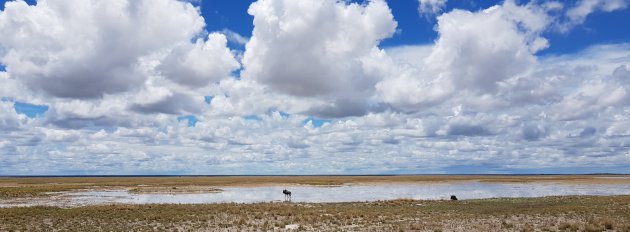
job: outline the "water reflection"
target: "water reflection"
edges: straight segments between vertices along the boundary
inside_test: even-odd
[[[293,202],[342,202],[388,200],[406,198],[429,200],[447,199],[452,195],[456,195],[459,200],[507,197],[535,197],[569,195],[630,195],[630,185],[594,185],[530,183],[499,183],[461,182],[457,183],[403,184],[405,183],[371,185],[363,184],[345,185],[334,187],[300,186],[233,187],[224,187],[222,192],[212,193],[178,194],[132,194],[124,190],[75,192],[63,194],[65,200],[40,200],[29,202],[13,203],[0,201],[0,207],[39,205],[70,206],[120,203],[129,204],[169,203],[176,204],[219,203],[231,202],[244,203],[279,201],[284,200],[283,189],[291,190]]]
[[[78,202],[119,203],[144,204],[149,203],[179,203],[183,204],[198,203],[222,203],[226,202],[247,203],[281,201],[285,198],[281,191],[288,188],[292,193],[292,201],[297,202],[341,202],[387,200],[405,198],[431,200],[448,199],[451,195],[455,195],[460,199],[475,199],[505,197],[534,197],[568,195],[623,195],[630,194],[630,185],[567,185],[559,184],[523,183],[514,184],[506,183],[496,183],[462,182],[464,183],[432,184],[390,184],[368,185],[346,185],[335,187],[302,186],[252,187],[232,187],[222,188],[224,192],[199,194],[131,194],[125,191],[95,191],[69,194]]]

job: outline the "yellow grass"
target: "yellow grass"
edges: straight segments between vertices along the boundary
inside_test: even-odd
[[[0,208],[0,231],[176,231],[264,231],[284,229],[288,225],[295,224],[302,231],[504,231],[630,231],[630,196],[611,196],[609,197],[560,197],[472,200],[468,201],[426,201],[402,200],[354,203],[298,204],[286,203],[228,204],[174,205],[123,205],[93,206],[65,209],[50,207]]]

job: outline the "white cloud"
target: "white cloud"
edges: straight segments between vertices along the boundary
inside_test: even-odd
[[[145,95],[141,95],[136,98],[140,102],[136,102],[130,106],[131,110],[141,113],[153,114],[158,113],[181,115],[195,113],[200,113],[202,108],[205,106],[204,99],[199,96],[195,98],[184,93],[173,92],[164,88],[149,88],[149,90],[140,93]],[[143,97],[148,97],[153,98],[149,101],[146,101]]]
[[[314,0],[299,1],[277,0],[261,0],[252,4],[247,12],[254,16],[254,35],[247,44],[243,61],[244,69],[242,78],[254,80],[269,87],[273,91],[299,97],[318,98],[333,102],[328,106],[319,106],[312,113],[338,116],[364,114],[366,105],[365,98],[370,96],[374,85],[382,76],[371,68],[371,61],[380,59],[380,51],[377,46],[380,41],[393,35],[396,25],[389,8],[383,0],[371,1],[364,5],[331,0],[320,1]],[[345,111],[346,107],[358,106],[358,108]]]
[[[630,74],[625,65],[618,67],[611,76],[590,79],[585,79],[583,83],[572,93],[564,97],[565,98],[551,109],[555,116],[563,120],[574,120],[590,116],[592,114],[605,112],[610,107],[614,107],[610,110],[615,110],[621,107],[630,106]]]
[[[558,25],[559,30],[563,32],[567,32],[572,28],[583,23],[589,15],[598,11],[609,12],[620,10],[626,8],[628,4],[628,0],[581,0],[576,2],[574,6],[567,10],[566,15],[566,21]]]
[[[527,74],[536,65],[536,58],[534,53],[547,47],[547,41],[539,35],[549,23],[545,10],[533,4],[517,5],[512,1],[506,1],[503,5],[499,5],[477,12],[471,12],[463,10],[456,10],[439,15],[436,29],[440,35],[430,54],[416,63],[416,67],[403,67],[399,73],[391,75],[376,86],[384,100],[403,110],[410,110],[439,103],[451,97],[456,93],[460,94],[468,92],[474,96],[478,94],[495,92],[500,82],[521,75]]]
[[[419,7],[418,9],[421,14],[428,15],[432,15],[436,14],[441,13],[446,4],[447,0],[418,0],[419,2]]]
[[[1,59],[13,77],[23,82],[32,89],[55,97],[88,99],[102,97],[106,94],[115,94],[134,89],[143,84],[145,77],[138,70],[138,60],[142,57],[190,39],[202,30],[204,22],[197,9],[188,3],[176,1],[138,1],[117,0],[113,1],[40,1],[34,6],[29,6],[24,1],[6,2],[4,11],[0,13],[0,45],[2,49]]]
[[[3,97],[9,97],[14,99],[17,98],[24,98],[23,93],[26,93],[25,89],[21,83],[17,81],[13,78],[11,78],[7,72],[0,72],[0,98]]]
[[[241,45],[245,45],[249,40],[249,38],[247,38],[244,36],[238,33],[228,29],[224,29],[220,31],[227,37],[228,41],[230,41]]]
[[[4,11],[0,12],[0,62],[6,66],[7,72],[0,75],[2,83],[0,89],[2,97],[9,97],[26,102],[49,105],[50,109],[46,116],[46,121],[61,127],[80,128],[86,126],[131,126],[134,120],[151,120],[134,114],[181,114],[200,113],[204,106],[203,97],[210,83],[230,78],[231,72],[241,66],[226,45],[227,39],[223,34],[210,33],[206,40],[200,38],[193,42],[190,40],[204,33],[205,22],[197,8],[187,2],[167,0],[149,1],[116,0],[112,1],[40,1],[35,5],[27,5],[24,1],[7,2]]]
[[[380,41],[393,35],[396,25],[388,6],[381,0],[360,4],[331,0],[319,1],[262,0],[252,5],[250,12],[254,17],[255,30],[251,39],[241,38],[227,30],[190,42],[205,33],[198,9],[182,1],[129,2],[117,0],[104,2],[75,2],[40,1],[36,7],[13,1],[0,15],[2,63],[7,65],[7,72],[0,72],[0,96],[27,102],[48,105],[49,109],[42,117],[30,118],[16,112],[12,101],[0,101],[0,155],[0,174],[165,174],[274,174],[289,167],[298,174],[457,172],[462,165],[474,170],[493,172],[511,172],[565,168],[609,168],[622,171],[628,164],[630,56],[628,44],[597,45],[572,54],[539,56],[538,52],[550,45],[542,36],[560,19],[553,16],[566,13],[565,6],[556,2],[517,4],[513,1],[475,12],[456,10],[438,16],[436,28],[439,34],[435,44],[379,48]],[[238,43],[247,42],[241,79],[228,77],[240,65],[226,45],[229,40]],[[193,113],[199,120],[193,128],[176,117]],[[310,116],[332,118],[320,128]],[[620,8],[599,4],[590,11],[606,11]],[[60,12],[77,7],[84,10],[65,14]],[[214,97],[209,105],[203,101],[206,95]],[[70,89],[82,91],[57,94]],[[98,76],[82,76],[99,71]],[[160,17],[167,13],[178,17]],[[81,89],[88,82],[91,89]]]
[[[171,52],[162,62],[158,69],[162,71],[165,76],[177,83],[192,88],[197,88],[206,86],[211,82],[217,82],[229,76],[232,71],[240,67],[240,64],[235,60],[234,56],[226,46],[227,42],[225,35],[217,33],[211,33],[206,41],[199,39],[193,44],[187,43],[183,45],[175,47]]]
[[[294,113],[306,112],[311,105],[321,103],[318,101],[288,97],[281,93],[276,93],[272,91],[268,91],[265,87],[251,80],[241,80],[232,79],[222,81],[217,85],[215,85],[206,92],[206,94],[213,96],[210,106],[205,108],[202,116],[206,117],[223,116],[241,116],[267,113],[271,109],[276,109]]]
[[[28,119],[23,115],[19,114],[18,115],[14,109],[14,103],[9,101],[4,101],[0,101],[0,131],[8,132],[13,131],[19,130],[28,123]]]

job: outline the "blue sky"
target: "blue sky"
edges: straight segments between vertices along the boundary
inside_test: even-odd
[[[620,43],[627,42],[630,37],[630,27],[618,27],[618,23],[610,23],[627,21],[630,17],[630,9],[626,8],[612,12],[597,12],[589,16],[588,20],[581,26],[567,33],[551,32],[544,33],[550,40],[551,46],[540,53],[541,55],[550,54],[560,54],[573,53],[583,49],[593,44],[610,43]],[[393,1],[387,1],[398,24],[398,32],[391,38],[384,40],[379,46],[388,47],[404,45],[431,44],[437,37],[437,33],[434,29],[435,19],[418,14],[418,0],[407,0]],[[201,1],[200,6],[202,15],[206,18],[217,18],[221,20],[207,21],[207,31],[220,31],[224,29],[228,29],[250,38],[253,27],[252,23],[253,17],[246,12],[252,1],[239,0],[231,2],[221,1]],[[475,11],[487,8],[503,1],[449,1],[444,9],[445,13],[454,9],[465,9]],[[561,1],[565,4],[574,5],[577,1]],[[365,1],[351,1],[360,3]]]
[[[630,27],[624,26],[630,19],[630,3],[626,0],[564,1],[467,1],[455,0],[345,1],[326,0],[194,1],[118,1],[45,1],[0,1],[0,151],[0,175],[85,174],[283,174],[284,167],[294,167],[292,174],[532,173],[555,173],[630,172],[630,116]]]
[[[618,27],[617,23],[610,22],[622,22],[630,18],[630,9],[626,8],[612,12],[597,12],[589,16],[588,20],[581,26],[567,33],[558,33],[550,32],[545,34],[550,38],[553,45],[542,54],[561,54],[579,51],[593,44],[606,43],[618,43],[627,42],[630,35],[630,29],[626,27]],[[435,18],[426,17],[418,14],[418,1],[412,0],[391,1],[387,2],[398,24],[399,33],[395,34],[392,38],[384,40],[381,44],[382,47],[433,43],[437,36],[437,32],[433,29]],[[205,20],[207,31],[221,31],[227,28],[246,37],[250,37],[253,29],[252,16],[247,13],[247,9],[253,1],[249,0],[227,1],[206,0],[194,4],[200,8],[201,16],[218,20]],[[500,4],[503,1],[448,1],[443,11],[447,12],[455,9],[465,9],[473,11],[484,9],[496,4]],[[575,5],[577,1],[560,1],[568,5]],[[36,0],[26,0],[27,4],[34,5]],[[1,0],[0,10],[4,9],[5,0]],[[351,1],[361,3],[366,1]],[[0,66],[1,71],[3,66]]]

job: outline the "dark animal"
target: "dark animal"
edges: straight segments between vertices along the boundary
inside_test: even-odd
[[[285,189],[284,191],[283,189],[283,193],[285,197],[285,201],[291,201],[291,192]]]
[[[458,200],[456,196],[455,195],[451,195],[450,199],[453,200]]]

